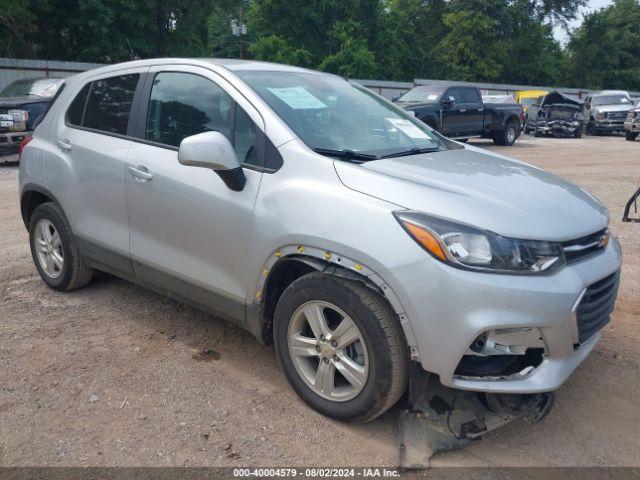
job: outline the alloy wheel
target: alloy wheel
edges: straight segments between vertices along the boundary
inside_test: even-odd
[[[343,311],[331,303],[320,301],[310,301],[300,306],[294,313],[289,324],[287,335],[288,350],[294,366],[299,376],[314,393],[328,400],[342,402],[355,398],[365,386],[369,375],[369,361],[367,349],[361,332],[353,320]]]
[[[46,219],[40,219],[36,225],[34,235],[34,239],[36,255],[41,268],[50,278],[57,278],[61,275],[64,265],[64,253],[61,239],[59,233],[51,222]]]

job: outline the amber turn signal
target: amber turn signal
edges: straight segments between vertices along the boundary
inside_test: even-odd
[[[439,242],[436,238],[434,234],[423,228],[406,221],[402,221],[402,223],[406,229],[411,235],[420,245],[442,261],[446,261],[446,257]]]

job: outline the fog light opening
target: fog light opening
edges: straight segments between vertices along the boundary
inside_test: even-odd
[[[522,378],[536,369],[542,362],[546,353],[546,348],[541,331],[536,328],[508,328],[486,331],[476,337],[459,363],[454,373],[456,378],[493,379]]]

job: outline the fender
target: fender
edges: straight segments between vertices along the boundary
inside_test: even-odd
[[[295,260],[303,263],[318,271],[362,282],[382,295],[388,302],[399,320],[409,347],[412,360],[419,361],[419,354],[414,334],[407,315],[397,296],[390,286],[385,282],[381,276],[365,265],[353,259],[336,252],[329,251],[308,245],[286,245],[274,251],[264,262],[254,288],[254,298],[259,304],[263,305],[271,272],[275,270],[275,267],[285,261]]]

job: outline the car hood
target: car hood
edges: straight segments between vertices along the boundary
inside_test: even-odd
[[[36,103],[46,102],[50,100],[50,98],[38,96],[20,96],[16,97],[0,97],[0,106],[7,107],[14,107],[23,105],[27,104]]]
[[[627,112],[633,108],[632,104],[627,104],[605,105],[593,107],[594,110],[598,112]]]
[[[461,149],[373,161],[359,165],[336,161],[335,166],[338,176],[346,187],[371,196],[379,198],[405,208],[473,225],[512,238],[562,241],[582,237],[605,228],[609,222],[606,208],[590,194],[573,184],[528,164],[469,146]]]

